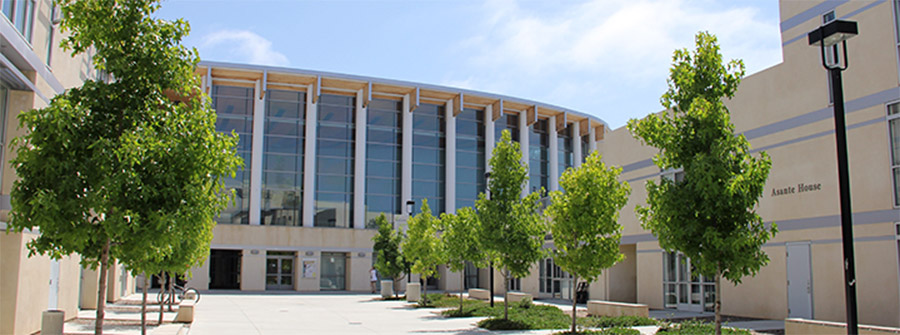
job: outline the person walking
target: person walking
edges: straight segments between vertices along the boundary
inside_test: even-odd
[[[373,266],[370,270],[370,279],[371,293],[376,293],[376,283],[378,280],[377,276],[377,272]]]

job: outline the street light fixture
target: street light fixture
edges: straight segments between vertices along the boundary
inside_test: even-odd
[[[493,261],[489,261],[489,279],[490,293],[490,306],[494,308],[494,272]],[[488,183],[491,176],[491,172],[487,171],[484,175],[485,179],[485,189],[486,199],[490,201],[490,190],[488,186]]]
[[[410,199],[406,201],[406,207],[408,216],[407,217],[407,222],[412,218],[412,214],[415,206],[415,201],[411,199]],[[407,272],[407,278],[409,284],[411,281],[411,272],[408,265]]]
[[[858,334],[858,328],[856,287],[852,225],[852,216],[850,192],[844,104],[841,72],[847,69],[848,64],[846,40],[858,34],[857,23],[852,21],[838,20],[833,20],[808,34],[809,45],[820,46],[823,67],[828,71],[832,82],[831,89],[835,125],[841,214],[841,225],[844,262],[847,330],[848,334]],[[829,64],[826,55],[826,47],[830,48],[834,57],[833,64]],[[838,58],[837,44],[840,43],[843,54],[843,66]]]

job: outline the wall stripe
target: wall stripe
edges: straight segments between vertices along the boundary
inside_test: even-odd
[[[808,140],[815,138],[829,135],[834,134],[835,131],[833,130],[828,130],[797,138],[758,148],[750,150],[752,152],[756,152],[764,150],[767,150],[778,147],[792,144]],[[879,123],[885,122],[885,117],[879,117],[874,119],[854,124],[847,127],[848,130],[850,130],[869,125]]]
[[[828,119],[833,117],[832,107],[828,107],[814,111],[742,132],[742,133],[748,140],[785,131],[812,123]],[[896,87],[875,93],[859,98],[851,100],[845,103],[845,114],[847,114],[896,100],[900,97],[900,87]],[[645,159],[625,165],[624,164],[622,174],[654,165],[651,159]],[[630,179],[628,181],[638,180],[658,175],[658,173]],[[847,127],[850,129],[868,124],[860,123]],[[817,135],[822,136],[822,133],[817,133],[806,137]],[[766,148],[773,147],[768,145]],[[884,120],[882,117],[878,120]],[[832,129],[829,133],[833,133]]]
[[[781,22],[780,27],[782,33],[801,24],[813,18],[819,17],[825,13],[845,3],[849,2],[849,0],[828,0],[810,8],[800,13]]]
[[[844,20],[850,18],[882,3],[887,0],[877,0],[867,5],[849,13],[844,16],[838,18]],[[793,38],[783,42],[782,46],[786,46],[797,41],[807,37],[808,33],[801,33],[801,34]]]
[[[316,247],[294,246],[270,245],[253,245],[231,244],[211,244],[209,249],[254,249],[262,251],[272,250],[273,251],[310,251],[333,252],[348,252],[352,253],[361,252],[366,252],[370,253],[374,250],[371,248],[352,248],[330,247]]]
[[[896,240],[896,236],[888,235],[883,235],[881,236],[873,236],[857,238],[854,238],[854,243],[889,241]],[[821,240],[809,240],[810,243],[818,245],[823,244],[835,244],[842,243],[842,239],[825,239]],[[786,243],[797,242],[807,242],[805,241],[790,241],[788,242],[784,242],[768,243],[763,246],[768,248],[773,247],[784,247]],[[661,253],[665,251],[662,249],[648,249],[644,250],[637,250],[636,253]]]
[[[839,227],[841,223],[840,215],[823,216],[788,220],[776,221],[779,231],[789,231],[794,230]],[[889,210],[884,210],[864,212],[858,212],[853,214],[853,226],[900,221],[900,209],[891,209]],[[641,242],[649,242],[658,240],[653,235],[649,233],[632,235],[622,237],[620,244],[633,244]],[[858,238],[854,241],[866,241],[865,238]],[[766,226],[771,226],[772,221],[767,221]]]

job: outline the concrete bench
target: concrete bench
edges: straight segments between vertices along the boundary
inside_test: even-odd
[[[468,295],[470,299],[489,300],[490,298],[490,291],[486,289],[472,288],[471,287],[468,291]]]
[[[180,304],[173,322],[180,323],[192,323],[194,314],[194,301],[183,300]]]
[[[636,316],[649,317],[649,309],[647,305],[641,304],[626,303],[594,300],[590,300],[587,304],[587,310],[589,315],[598,316]]]
[[[408,302],[418,302],[421,298],[421,283],[408,283],[406,289],[406,298]]]
[[[785,335],[810,334],[847,334],[846,323],[826,321],[812,320],[797,318],[789,318],[785,320]],[[878,334],[889,335],[900,334],[900,328],[885,327],[881,326],[858,325],[859,334]]]
[[[508,292],[508,298],[509,302],[518,302],[526,299],[534,301],[532,295],[528,293],[516,292]]]

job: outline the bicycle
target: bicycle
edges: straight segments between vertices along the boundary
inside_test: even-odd
[[[181,302],[187,297],[192,297],[194,304],[198,303],[200,299],[200,294],[198,290],[192,287],[186,288],[178,285],[174,285],[173,288],[174,293],[174,297],[171,297],[168,290],[162,290],[158,293],[157,298],[157,303],[162,303],[171,299],[169,298],[174,298],[171,302],[172,304]]]

